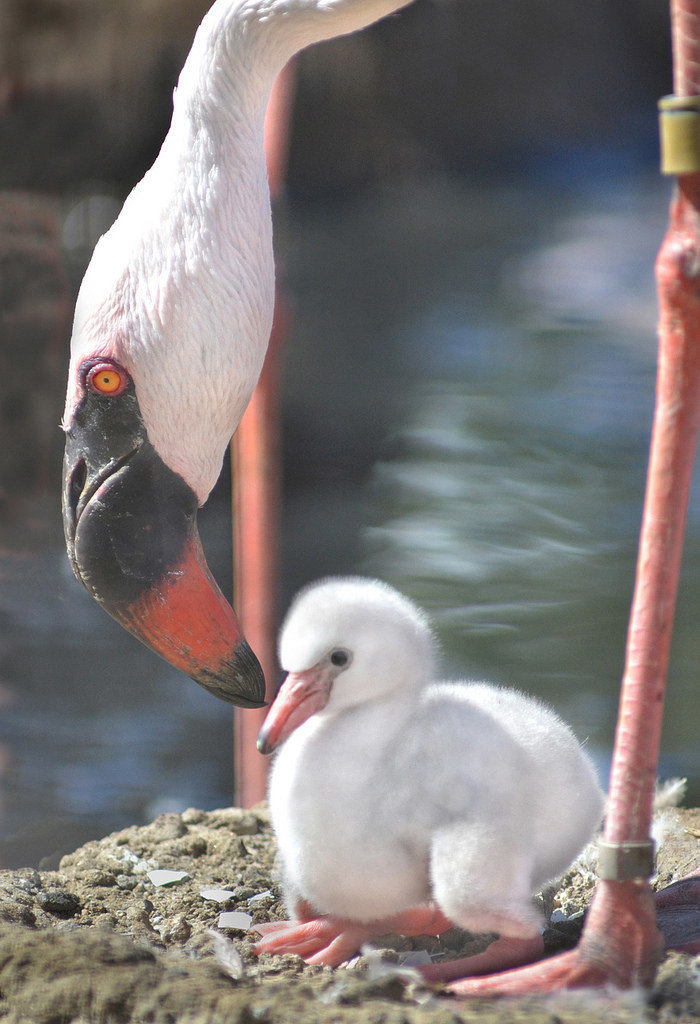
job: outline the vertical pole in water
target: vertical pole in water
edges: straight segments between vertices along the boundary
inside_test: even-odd
[[[260,379],[232,442],[234,586],[235,601],[244,633],[260,662],[267,682],[267,700],[272,699],[276,668],[275,641],[277,625],[278,549],[280,482],[279,356],[285,331],[284,302],[278,285],[271,338]],[[234,804],[247,807],[261,801],[266,795],[267,760],[256,751],[256,740],[265,712],[261,710],[236,710],[234,714]],[[265,126],[265,147],[272,200],[281,193],[285,176],[293,91],[293,65],[288,65],[276,81],[268,107]]]

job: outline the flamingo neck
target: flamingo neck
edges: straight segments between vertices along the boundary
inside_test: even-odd
[[[152,168],[130,194],[117,221],[97,245],[80,290],[76,307],[64,425],[67,430],[81,396],[78,380],[79,365],[87,358],[99,354],[119,360],[132,375],[149,439],[163,460],[186,480],[203,504],[219,475],[222,459],[259,377],[270,333],[274,303],[274,269],[269,193],[263,147],[264,114],[275,77],[294,53],[312,43],[357,29],[404,5],[408,0],[217,0],[201,23],[175,90],[172,125]]]
[[[307,46],[361,29],[407,5],[412,0],[217,0],[202,21],[180,76],[174,99],[173,130],[181,124],[218,135],[228,132],[237,141],[245,131],[261,143],[265,112],[274,80],[291,57]]]

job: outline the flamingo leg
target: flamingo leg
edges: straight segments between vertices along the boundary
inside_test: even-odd
[[[474,977],[521,966],[541,959],[544,951],[544,944],[541,934],[532,938],[525,939],[502,936],[496,939],[483,952],[464,958],[419,967],[419,971],[427,982],[447,982],[468,977]]]
[[[661,940],[656,928],[654,903],[650,888],[645,882],[630,880],[622,882],[599,881],[580,942],[575,949],[528,966],[482,978],[470,978],[455,982],[448,987],[459,997],[479,997],[534,994],[580,987],[590,987],[608,984],[621,988],[651,985],[661,950]]]

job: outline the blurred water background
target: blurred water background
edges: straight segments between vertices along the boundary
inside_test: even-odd
[[[421,602],[434,618],[446,676],[486,678],[524,688],[552,702],[586,742],[607,781],[634,570],[654,394],[656,302],[652,267],[666,224],[671,185],[657,174],[655,110],[649,99],[668,72],[664,4],[593,4],[564,27],[554,3],[500,4],[498,17],[474,2],[476,40],[462,62],[455,55],[461,38],[446,8],[427,4],[355,40],[320,48],[300,67],[288,195],[276,212],[280,272],[290,309],[290,330],[283,354],[284,487],[280,608],[304,582],[328,573],[362,572],[384,577]],[[101,101],[112,117],[98,127],[92,105],[79,104],[83,80],[58,109],[41,76],[36,90],[0,89],[0,143],[16,146],[0,175],[0,310],[4,447],[0,465],[0,865],[50,864],[81,842],[166,810],[226,805],[232,798],[231,711],[164,664],[108,618],[73,579],[65,556],[60,521],[60,419],[72,298],[95,237],[115,215],[124,192],[147,166],[167,124],[168,93],[203,3],[182,3],[158,62],[145,60],[159,34],[146,35],[143,57],[153,114],[146,133],[143,110],[114,112],[114,80]],[[700,802],[700,755],[697,739],[700,650],[700,483],[696,477],[691,503],[669,683],[660,774],[687,776],[690,802]],[[203,544],[216,576],[230,593],[229,475],[228,468],[202,517]],[[498,53],[499,91],[474,56],[480,48]],[[612,69],[622,103],[610,112],[599,80]],[[533,114],[552,81],[562,83],[543,120]],[[74,53],[64,66],[80,77],[86,54]],[[519,54],[501,48],[519,27]],[[13,5],[20,39],[30,34]],[[93,146],[70,145],[95,131]]]

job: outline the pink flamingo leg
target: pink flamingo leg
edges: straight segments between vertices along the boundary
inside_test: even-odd
[[[450,988],[457,996],[465,997],[513,996],[549,992],[561,989],[610,985],[621,988],[650,985],[661,950],[660,938],[656,929],[654,903],[650,889],[645,883],[634,881],[616,882],[600,881],[579,944],[575,949],[529,966],[480,978],[471,978],[453,983]]]
[[[420,967],[419,971],[427,982],[447,982],[467,977],[473,977],[502,971],[540,960],[544,951],[543,937],[539,935],[530,939],[512,938],[502,936],[493,941],[483,952],[464,958]]]

